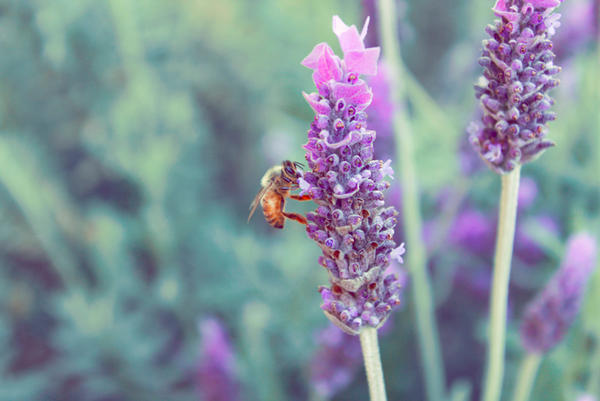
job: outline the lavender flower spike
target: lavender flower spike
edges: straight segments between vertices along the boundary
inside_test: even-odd
[[[319,206],[315,211],[307,214],[307,233],[324,251],[318,262],[329,271],[331,286],[320,288],[323,301],[322,308],[328,318],[345,332],[356,335],[363,326],[380,327],[389,316],[392,308],[400,303],[400,289],[395,275],[383,275],[395,246],[393,239],[398,213],[394,207],[385,207],[384,194],[391,184],[383,178],[394,174],[388,163],[373,159],[373,145],[376,135],[374,131],[367,129],[367,117],[365,110],[372,101],[372,91],[360,74],[376,75],[379,47],[365,48],[363,40],[366,34],[368,19],[360,34],[355,26],[346,26],[338,16],[333,16],[333,31],[338,37],[344,56],[341,60],[326,43],[319,43],[301,63],[312,70],[317,92],[309,94],[304,93],[304,97],[315,112],[315,117],[308,132],[308,141],[304,146],[309,167],[312,171],[306,172],[299,182],[302,192],[310,195]],[[403,248],[396,250],[395,255],[401,256]]]
[[[546,94],[560,82],[554,77],[561,69],[553,64],[555,55],[552,51],[553,44],[551,38],[559,24],[560,14],[553,13],[554,8],[560,4],[561,0],[497,0],[493,10],[498,17],[494,24],[486,26],[486,31],[491,38],[483,41],[482,57],[478,61],[484,68],[484,73],[475,89],[483,111],[482,124],[472,125],[469,131],[469,139],[473,146],[484,160],[492,169],[501,174],[512,171],[517,165],[533,160],[554,143],[546,138],[547,130],[546,123],[555,119],[555,114],[548,110],[555,101]]]
[[[543,354],[547,352],[559,343],[574,320],[579,310],[586,283],[596,266],[597,246],[594,238],[586,234],[579,234],[570,239],[567,246],[567,250],[562,266],[543,290],[526,309],[521,328],[521,341],[524,347],[531,353]]]

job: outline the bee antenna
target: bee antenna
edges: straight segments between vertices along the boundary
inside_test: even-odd
[[[293,162],[296,167],[299,167],[304,168],[304,164],[300,162],[295,161]]]

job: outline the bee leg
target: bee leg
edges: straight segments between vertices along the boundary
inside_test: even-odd
[[[307,219],[303,216],[299,214],[295,213],[282,212],[283,215],[288,218],[296,221],[302,224],[306,225],[307,223]]]
[[[312,200],[311,196],[309,195],[299,195],[291,194],[288,196],[292,199],[298,200],[301,201],[305,201]]]

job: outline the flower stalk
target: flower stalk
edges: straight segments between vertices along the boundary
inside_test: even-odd
[[[484,41],[479,64],[485,69],[474,90],[483,112],[481,122],[473,124],[469,129],[469,139],[474,148],[491,169],[502,176],[502,188],[490,307],[489,341],[483,394],[482,401],[498,401],[501,395],[504,367],[507,298],[514,237],[520,169],[521,164],[533,161],[555,143],[546,138],[548,130],[547,123],[556,119],[556,114],[549,110],[555,102],[547,93],[560,83],[555,76],[561,69],[553,63],[554,58],[552,38],[559,24],[560,15],[553,12],[561,0],[497,0],[492,10],[498,18],[485,28],[490,38]]]
[[[541,354],[533,353],[529,353],[524,357],[519,370],[518,377],[513,398],[513,401],[526,401],[529,399],[537,374],[542,358]]]
[[[520,171],[520,165],[518,165],[509,173],[501,176],[502,185],[494,265],[490,307],[490,321],[488,335],[489,339],[483,401],[499,401],[504,373],[504,362],[506,327],[506,316],[508,297],[508,290],[515,229]]]
[[[403,189],[403,214],[405,231],[410,250],[407,255],[413,282],[413,298],[417,323],[417,334],[422,362],[422,370],[425,381],[427,397],[430,401],[444,400],[445,389],[444,368],[440,352],[439,339],[432,298],[430,281],[427,270],[425,248],[422,237],[422,225],[414,158],[414,149],[410,124],[404,108],[404,94],[401,80],[402,74],[402,66],[399,47],[396,39],[397,35],[395,3],[391,0],[380,0],[378,4],[379,25],[385,61],[389,67],[391,87],[391,98],[395,107],[393,121],[396,143],[396,154],[399,160],[398,167],[401,173]]]
[[[370,327],[364,327],[359,334],[362,349],[365,367],[366,375],[369,387],[370,401],[386,401],[385,385],[378,344],[377,329]]]

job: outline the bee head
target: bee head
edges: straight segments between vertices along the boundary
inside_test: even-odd
[[[282,174],[288,178],[294,180],[294,181],[299,177],[302,175],[299,172],[297,167],[300,165],[298,162],[292,162],[288,160],[287,160],[283,162],[282,169]]]

